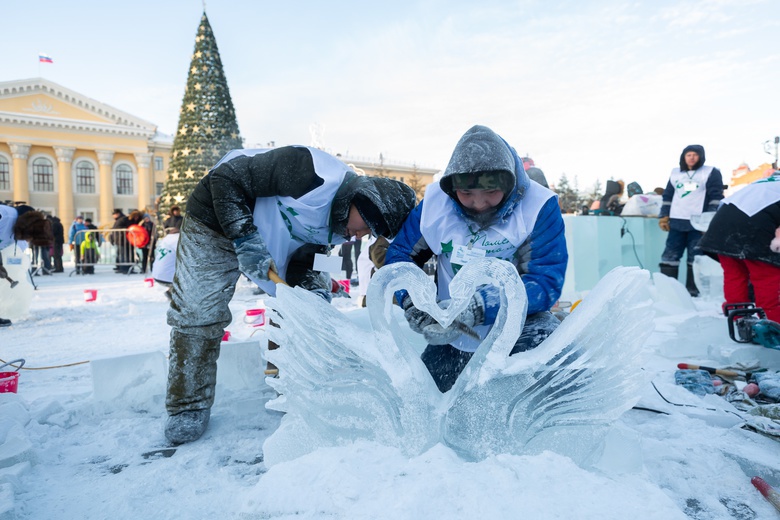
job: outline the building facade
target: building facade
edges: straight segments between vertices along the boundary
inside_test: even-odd
[[[66,226],[78,215],[90,218],[100,227],[112,227],[114,208],[120,208],[126,213],[134,209],[154,213],[156,199],[163,190],[171,156],[173,137],[160,133],[154,124],[73,91],[46,79],[35,79],[0,82],[0,201],[23,202],[49,214],[59,216]],[[437,169],[385,162],[380,155],[379,161],[335,155],[360,174],[391,178],[405,183],[414,189],[420,201],[427,185],[433,182]]]
[[[38,209],[60,217],[66,226],[79,213],[101,227],[110,227],[113,223],[113,209],[150,211],[154,208],[155,198],[161,191],[165,180],[173,138],[159,133],[156,125],[87,97],[48,80],[35,79],[0,82],[0,201],[24,202]]]

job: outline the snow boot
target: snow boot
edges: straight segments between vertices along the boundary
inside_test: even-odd
[[[692,297],[696,297],[700,294],[695,282],[692,263],[687,265],[686,282],[686,288]]]
[[[208,425],[210,417],[210,409],[200,410],[185,411],[177,415],[169,416],[165,429],[165,435],[169,442],[175,445],[191,442],[200,438],[205,431]]]
[[[661,263],[663,264],[659,264],[660,270],[661,273],[672,278],[677,279],[679,271],[679,266],[670,265]]]
[[[217,359],[220,351],[221,337],[213,338],[184,334],[175,329],[171,333],[171,343],[166,400],[166,406],[169,417],[165,430],[166,436],[173,443],[190,442],[200,437],[208,425],[209,411],[214,401],[217,372]]]

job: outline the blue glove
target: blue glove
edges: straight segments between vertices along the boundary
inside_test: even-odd
[[[423,331],[426,326],[437,323],[429,314],[416,308],[413,304],[411,298],[408,294],[403,298],[402,307],[404,310],[404,315],[409,325],[411,330],[419,334],[423,334]]]
[[[268,271],[272,270],[276,272],[276,267],[265,243],[259,233],[256,232],[233,241],[239,264],[239,270],[252,279],[264,281],[268,281]]]
[[[477,292],[472,297],[468,305],[448,327],[443,327],[437,322],[428,325],[423,328],[422,333],[426,340],[431,345],[449,345],[464,333],[457,325],[459,323],[468,327],[472,328],[485,322],[485,301],[481,292]]]

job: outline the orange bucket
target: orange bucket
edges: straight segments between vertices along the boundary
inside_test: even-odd
[[[0,393],[17,393],[19,374],[18,370],[24,365],[25,361],[24,359],[18,359],[13,361],[0,365],[0,369],[14,363],[19,363],[19,365],[14,372],[0,372]]]

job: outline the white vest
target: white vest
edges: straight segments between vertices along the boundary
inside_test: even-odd
[[[485,252],[476,256],[486,256],[512,261],[518,249],[533,231],[539,213],[544,205],[555,193],[532,181],[523,198],[507,221],[483,230],[478,230],[476,224],[465,220],[457,213],[456,204],[440,187],[437,181],[426,188],[421,218],[421,232],[428,246],[437,257],[438,299],[443,300],[449,299],[449,284],[462,265],[457,262],[458,252],[466,250]],[[466,336],[462,336],[452,344],[460,350],[474,352],[480,343]],[[476,328],[483,339],[489,330],[490,326],[480,326]]]
[[[674,168],[670,176],[670,181],[675,190],[671,204],[670,211],[670,217],[677,219],[690,220],[692,215],[700,215],[703,211],[703,207],[706,194],[706,183],[714,167],[704,165],[698,170],[683,172],[678,168]]]
[[[179,233],[172,233],[166,235],[158,241],[155,250],[155,259],[152,268],[152,274],[153,278],[162,282],[172,283],[175,272],[175,265],[176,253],[179,237]]]
[[[331,207],[336,194],[350,168],[344,163],[332,156],[315,148],[307,147],[312,154],[315,173],[325,181],[322,185],[298,198],[276,196],[257,198],[253,212],[253,221],[265,243],[275,263],[281,278],[285,279],[289,260],[293,252],[305,244],[333,245],[342,243],[346,240],[340,236],[333,236],[330,221]],[[275,283],[268,281],[252,280],[270,295],[275,296]],[[256,155],[258,151],[248,151],[247,155]]]

